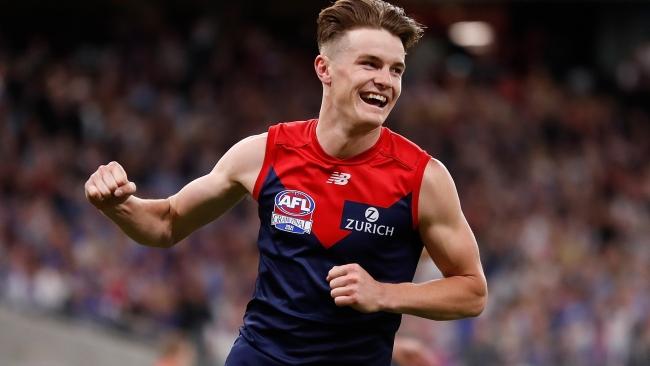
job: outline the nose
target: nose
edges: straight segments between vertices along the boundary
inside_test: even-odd
[[[390,72],[389,68],[382,68],[378,70],[377,69],[373,82],[379,87],[383,89],[391,87],[393,80],[393,78]]]

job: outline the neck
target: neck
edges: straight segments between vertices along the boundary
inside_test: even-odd
[[[357,155],[369,149],[379,140],[381,133],[381,126],[373,126],[365,125],[355,126],[348,123],[343,119],[328,118],[321,112],[316,129],[316,137],[323,150],[329,155],[341,159],[349,158]]]

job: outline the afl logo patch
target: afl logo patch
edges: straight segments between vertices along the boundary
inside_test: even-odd
[[[280,192],[275,196],[274,203],[274,211],[272,214],[271,225],[280,230],[297,234],[310,234],[313,221],[312,218],[315,207],[315,201],[307,194],[301,191],[293,190],[285,190]]]

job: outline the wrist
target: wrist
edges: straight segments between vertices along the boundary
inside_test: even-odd
[[[133,200],[133,196],[129,196],[126,200],[118,203],[109,204],[103,207],[98,207],[101,212],[106,216],[110,218],[115,218],[124,215],[128,210],[128,204]]]
[[[379,302],[378,307],[379,305],[379,311],[390,312],[395,312],[394,295],[395,289],[398,284],[388,283],[380,283],[380,291]]]

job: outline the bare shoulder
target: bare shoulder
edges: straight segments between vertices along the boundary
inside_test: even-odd
[[[237,145],[248,146],[261,146],[259,145],[265,146],[265,145],[267,138],[268,132],[264,132],[264,133],[249,136],[243,139],[236,144]]]
[[[431,220],[436,221],[450,216],[460,212],[460,205],[457,191],[452,177],[447,168],[439,161],[433,158],[428,161],[422,180],[419,201],[419,214],[420,220]]]
[[[241,140],[234,145],[232,147],[230,150],[239,157],[244,158],[261,158],[263,161],[267,138],[268,133],[264,131],[264,133],[256,135],[249,136]]]
[[[446,167],[439,160],[432,158],[428,162],[423,175],[421,191],[425,196],[430,195],[434,196],[429,198],[442,198],[440,195],[444,196],[450,193],[456,194],[455,186],[451,175]]]
[[[438,182],[438,183],[447,182],[451,181],[451,176],[448,170],[443,163],[438,160],[434,158],[430,158],[428,162],[424,172],[423,180],[433,183]]]
[[[251,193],[255,182],[263,164],[265,153],[267,137],[267,132],[261,134],[249,136],[239,141],[228,150],[214,168],[212,173],[224,173],[230,177],[230,179],[242,185]]]

